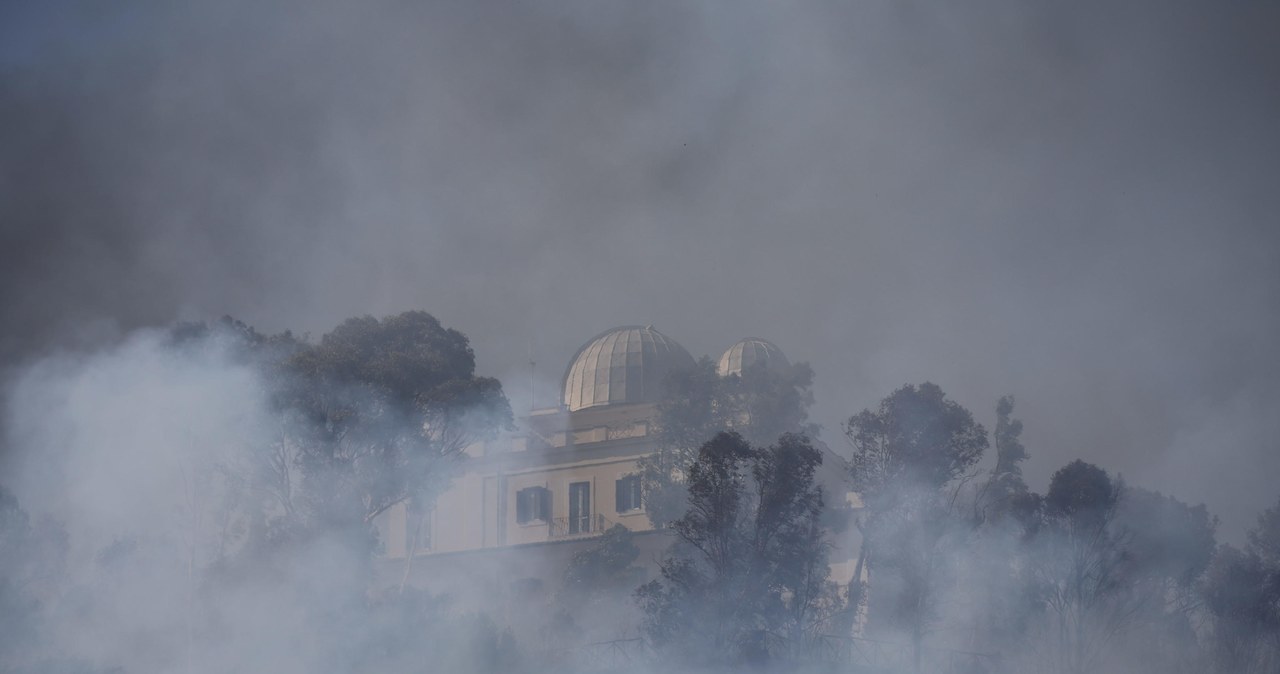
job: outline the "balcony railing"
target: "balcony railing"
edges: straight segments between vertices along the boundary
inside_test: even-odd
[[[553,518],[549,524],[549,538],[558,539],[595,535],[603,532],[613,526],[613,522],[601,514],[573,518]]]

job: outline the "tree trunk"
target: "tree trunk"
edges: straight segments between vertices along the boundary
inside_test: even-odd
[[[417,525],[411,528],[410,544],[407,550],[405,564],[401,582],[398,589],[398,594],[403,594],[411,573],[412,566],[416,553],[419,539],[419,535],[423,520],[426,516],[425,509],[418,519]],[[406,524],[411,517],[411,508],[406,507]]]

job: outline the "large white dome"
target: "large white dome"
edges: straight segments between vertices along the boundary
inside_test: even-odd
[[[731,346],[722,356],[718,364],[718,373],[722,376],[728,376],[732,374],[741,374],[744,369],[759,364],[771,369],[786,368],[789,364],[787,358],[776,345],[766,340],[757,338],[747,338],[739,341]]]
[[[624,326],[604,332],[581,347],[566,370],[562,401],[570,411],[605,405],[658,401],[662,395],[663,379],[673,370],[693,366],[694,358],[680,344],[649,326]]]

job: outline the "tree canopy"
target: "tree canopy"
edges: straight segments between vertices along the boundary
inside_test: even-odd
[[[640,461],[646,509],[652,522],[661,526],[679,517],[685,502],[685,471],[697,458],[700,448],[720,432],[732,430],[753,446],[768,446],[786,433],[796,433],[816,437],[817,426],[808,420],[808,410],[812,402],[812,370],[806,363],[769,367],[762,363],[747,367],[741,372],[722,377],[717,371],[716,362],[704,356],[691,368],[670,373],[665,383],[665,395],[658,408],[657,426],[659,446],[655,454]]]
[[[352,490],[350,497],[361,503],[360,519],[366,523],[391,506],[413,497],[428,500],[446,484],[454,469],[453,462],[468,444],[492,437],[496,431],[511,424],[511,411],[497,379],[475,376],[475,357],[464,334],[444,327],[428,313],[411,311],[379,320],[368,316],[349,319],[321,338],[320,343],[297,350],[285,364],[295,378],[289,407],[306,422],[297,426],[308,436],[299,440],[300,464],[315,480],[341,476],[332,486]],[[324,502],[333,502],[334,494],[328,493]]]
[[[830,596],[826,584],[826,543],[819,519],[823,503],[822,492],[813,479],[823,457],[803,435],[784,435],[774,446],[754,448],[735,432],[721,432],[700,448],[697,459],[689,466],[687,511],[671,525],[679,540],[675,553],[661,564],[662,579],[650,582],[637,591],[646,615],[645,630],[656,647],[684,661],[698,663],[755,661],[779,653],[766,636],[783,634],[794,641],[820,622],[822,601]]]
[[[983,425],[974,421],[972,414],[956,402],[948,399],[938,385],[927,382],[918,386],[906,385],[882,400],[877,410],[865,410],[851,417],[846,424],[845,433],[852,446],[851,473],[854,488],[875,512],[887,509],[896,500],[913,491],[935,492],[966,474],[982,456],[989,444]]]

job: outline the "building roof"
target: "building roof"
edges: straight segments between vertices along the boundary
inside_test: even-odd
[[[668,372],[694,365],[693,357],[678,343],[650,326],[623,326],[601,333],[578,350],[567,369],[564,380],[562,403],[571,411],[606,405],[658,401],[662,394],[663,382]]]
[[[788,366],[789,362],[778,346],[766,340],[757,338],[745,338],[732,345],[721,357],[717,369],[720,376],[728,376],[732,374],[740,374],[744,369],[761,363],[768,368],[783,368]]]

